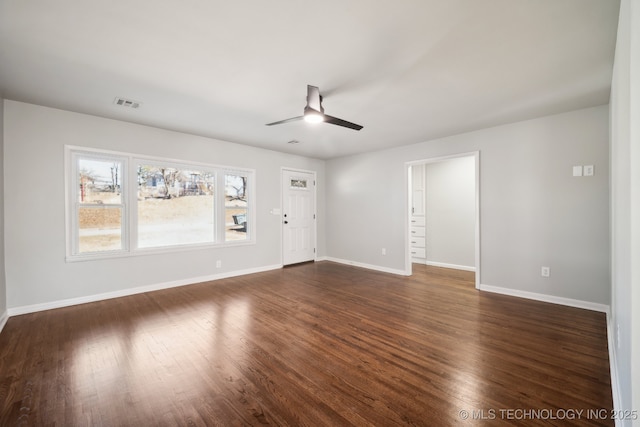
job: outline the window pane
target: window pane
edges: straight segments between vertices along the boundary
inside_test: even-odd
[[[247,223],[247,210],[248,190],[247,186],[248,180],[246,176],[227,174],[225,177],[225,241],[231,241],[248,240]]]
[[[307,187],[307,180],[303,179],[296,179],[292,178],[290,181],[290,187],[293,188],[299,188],[306,189]]]
[[[138,248],[144,248],[214,242],[214,175],[208,172],[150,165],[139,165],[137,174],[138,184]]]
[[[78,201],[82,204],[122,204],[121,190],[123,169],[121,161],[101,160],[83,158],[78,160]]]
[[[118,207],[96,207],[80,207],[78,211],[79,239],[79,244],[78,249],[79,253],[119,250],[123,249],[122,240],[122,208]]]

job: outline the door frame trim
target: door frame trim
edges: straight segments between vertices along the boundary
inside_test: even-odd
[[[465,157],[474,157],[475,161],[475,246],[475,288],[480,290],[481,278],[481,230],[480,199],[481,195],[480,190],[480,151],[462,152],[461,153],[406,162],[405,165],[404,182],[406,206],[404,226],[405,232],[405,272],[407,276],[412,276],[412,266],[410,246],[411,203],[412,196],[410,187],[412,179],[410,175],[412,165],[421,165]]]
[[[280,222],[280,263],[284,268],[284,231],[283,222],[284,196],[283,188],[284,182],[284,171],[313,174],[314,183],[313,206],[313,212],[315,219],[313,226],[314,251],[313,262],[317,261],[318,256],[317,239],[317,224],[318,220],[317,213],[317,171],[282,166],[280,169],[280,216],[279,220]]]

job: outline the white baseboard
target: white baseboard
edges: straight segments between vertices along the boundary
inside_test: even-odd
[[[610,310],[609,305],[561,297],[531,292],[480,284],[479,290],[496,293],[551,303],[596,311],[606,313]]]
[[[125,289],[118,291],[104,293],[75,298],[61,300],[38,304],[9,308],[8,311],[8,316],[13,316],[81,304],[122,297],[147,292],[171,288],[227,278],[262,272],[282,268],[281,264],[235,271],[212,275],[196,277],[157,284]]]
[[[617,411],[622,409],[621,396],[617,363],[617,353],[616,340],[613,338],[617,335],[613,323],[613,317],[609,311],[607,313],[607,335],[611,385],[613,402],[613,409]],[[622,420],[616,417],[615,422],[615,427],[622,427]]]
[[[8,319],[9,315],[7,310],[5,310],[0,316],[0,333],[1,333]]]
[[[448,268],[460,270],[469,271],[475,272],[476,270],[475,266],[467,266],[452,264],[438,262],[430,261],[426,260],[425,264],[429,266]]]
[[[408,276],[407,272],[403,270],[393,269],[385,267],[363,263],[331,257],[323,257],[322,260],[334,262],[368,269],[388,273],[405,276]]]

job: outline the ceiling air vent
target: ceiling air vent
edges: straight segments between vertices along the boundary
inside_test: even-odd
[[[137,109],[141,106],[142,103],[137,101],[132,100],[120,97],[116,97],[114,101],[114,104],[124,107],[128,108]]]

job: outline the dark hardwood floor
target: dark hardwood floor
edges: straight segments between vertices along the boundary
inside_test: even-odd
[[[327,262],[317,262],[256,274],[9,318],[0,336],[0,425],[112,426],[181,425],[385,426],[398,425],[614,425],[604,412],[612,409],[605,315],[595,312],[475,291],[472,273],[415,265],[413,277],[408,278]]]

